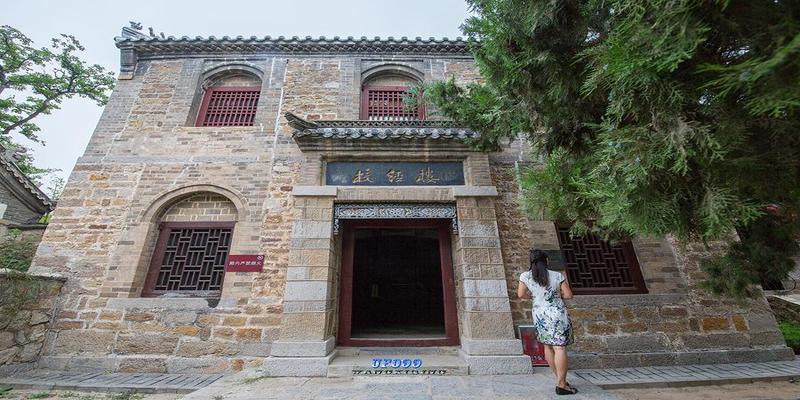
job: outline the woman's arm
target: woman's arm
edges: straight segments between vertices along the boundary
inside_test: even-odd
[[[532,298],[528,295],[527,286],[521,281],[518,283],[517,294],[520,299],[528,299]]]
[[[561,295],[562,299],[572,299],[574,295],[568,282],[567,276],[565,272],[564,274],[564,279],[561,283],[560,287],[561,291]]]

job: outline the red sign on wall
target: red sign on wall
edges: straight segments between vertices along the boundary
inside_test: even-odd
[[[229,255],[226,267],[226,272],[260,272],[263,270],[264,262],[264,255]]]

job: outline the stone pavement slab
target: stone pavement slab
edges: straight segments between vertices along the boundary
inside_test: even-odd
[[[753,363],[719,364],[676,366],[659,366],[638,368],[592,369],[576,370],[571,373],[603,388],[660,387],[673,387],[695,385],[713,385],[739,383],[747,383],[766,380],[787,380],[800,378],[800,358],[792,361],[785,361]]]
[[[223,377],[221,374],[174,374],[152,373],[96,373],[41,370],[32,370],[5,377],[0,377],[0,385],[10,386],[17,389],[62,390],[104,391],[113,392],[123,392],[134,391],[138,393],[189,393],[204,387]]]
[[[359,376],[332,378],[292,378],[266,377],[258,375],[254,372],[241,372],[243,373],[226,377],[204,388],[185,396],[185,400],[204,400],[218,398],[229,400],[260,399],[314,399],[381,400],[385,399],[422,400],[465,400],[520,399],[532,400],[562,398],[566,397],[555,395],[553,379],[550,374],[486,376]],[[616,395],[605,391],[574,375],[569,381],[581,391],[577,396],[569,396],[570,399],[591,399],[606,400],[619,399]]]

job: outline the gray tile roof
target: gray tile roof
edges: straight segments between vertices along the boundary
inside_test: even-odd
[[[420,140],[450,140],[461,141],[478,137],[479,133],[456,125],[451,121],[372,121],[362,120],[344,121],[340,120],[334,121],[308,121],[288,112],[284,114],[290,126],[295,129],[293,136],[297,139],[345,139],[368,140],[401,140],[405,139]]]
[[[26,201],[37,209],[41,210],[45,213],[51,211],[55,208],[55,203],[43,192],[17,167],[9,153],[4,147],[0,146],[0,167],[9,173],[14,180],[9,183],[16,186],[16,192],[22,192],[30,195]]]
[[[398,39],[391,37],[384,39],[377,37],[371,39],[366,37],[357,38],[353,37],[341,38],[337,36],[332,38],[294,37],[289,38],[281,36],[274,38],[269,36],[263,37],[224,36],[220,38],[214,37],[164,36],[148,35],[125,26],[120,36],[114,38],[117,48],[132,48],[138,53],[161,54],[192,53],[246,53],[267,52],[290,53],[364,53],[369,54],[386,53],[424,54],[470,56],[470,43],[462,38],[451,39],[445,38],[440,39],[432,38],[424,39],[419,37],[411,39],[404,37]]]

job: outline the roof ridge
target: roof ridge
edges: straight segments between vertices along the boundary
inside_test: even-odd
[[[187,36],[189,35],[177,36],[171,35],[163,37],[159,36],[149,36],[125,27],[123,31],[122,35],[114,38],[116,43],[137,42],[211,42],[238,41],[271,42],[320,43],[366,42],[371,43],[402,43],[406,42],[415,43],[443,43],[467,43],[470,41],[460,36],[453,39],[446,37],[431,37],[425,38],[418,36],[411,39],[405,35],[399,38],[392,36],[384,38],[377,36],[370,38],[363,36],[357,38],[353,36],[342,37],[338,36],[329,37],[323,36],[314,37],[310,36],[301,37],[297,36],[288,37],[284,36],[273,37],[269,35],[259,37],[254,35],[247,37],[239,35],[233,37],[226,35],[219,37],[212,35],[206,37],[200,36]]]

